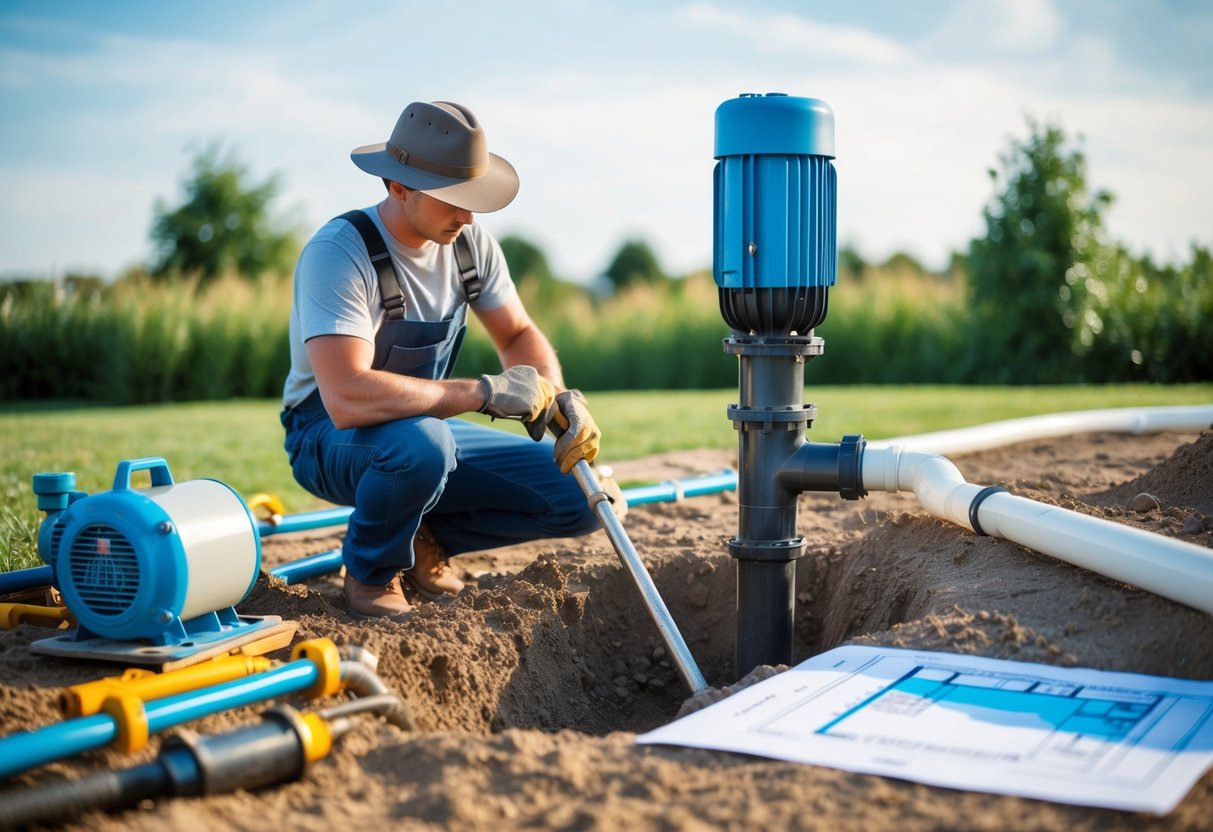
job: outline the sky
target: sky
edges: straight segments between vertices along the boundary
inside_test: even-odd
[[[281,190],[274,209],[309,234],[333,216],[380,200],[382,183],[352,166],[350,149],[386,140],[401,110],[413,100],[452,100],[471,108],[485,127],[491,149],[514,163],[522,182],[518,198],[506,210],[477,217],[493,234],[520,234],[543,248],[556,275],[584,283],[601,273],[626,239],[648,242],[667,273],[682,274],[711,265],[714,113],[718,105],[742,93],[778,92],[823,100],[835,111],[839,241],[875,262],[902,251],[937,269],[983,232],[982,209],[996,192],[989,174],[1013,140],[1028,137],[1028,120],[1059,124],[1088,158],[1088,184],[1116,196],[1106,216],[1110,237],[1161,262],[1187,261],[1192,243],[1213,244],[1213,4],[1196,0],[876,0],[850,3],[779,0],[490,2],[330,1],[0,0],[0,277],[93,273],[111,277],[150,258],[153,206],[178,204],[191,159],[210,142],[221,142],[246,165],[255,183],[276,176]]]

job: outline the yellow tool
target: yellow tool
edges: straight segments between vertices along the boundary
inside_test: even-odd
[[[248,499],[247,504],[250,510],[255,513],[257,509],[264,508],[268,513],[266,520],[275,525],[282,520],[282,516],[286,513],[285,506],[277,496],[265,493],[259,493]]]
[[[89,716],[100,712],[103,704],[108,698],[130,696],[144,701],[153,700],[199,688],[206,687],[268,670],[274,663],[263,656],[227,655],[184,668],[158,673],[143,668],[128,668],[119,676],[106,678],[69,687],[60,694],[59,705],[64,716],[70,718]]]
[[[74,624],[75,620],[70,611],[65,607],[43,606],[19,603],[0,603],[0,628],[12,629],[24,623],[46,627],[60,627]]]

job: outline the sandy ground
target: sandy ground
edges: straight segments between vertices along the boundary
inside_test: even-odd
[[[1209,829],[1213,823],[1213,775],[1207,774],[1166,818],[951,790],[724,753],[633,744],[634,735],[672,720],[688,695],[603,532],[584,537],[461,556],[454,563],[478,585],[445,602],[420,602],[404,621],[360,622],[347,614],[336,576],[293,586],[264,576],[238,609],[246,615],[277,615],[300,623],[299,637],[327,637],[377,653],[381,679],[406,702],[416,727],[412,732],[366,717],[298,782],[250,793],[149,801],[125,813],[84,815],[67,828],[104,830],[227,829],[748,829]],[[797,660],[847,642],[911,647],[1045,663],[1202,679],[1213,679],[1213,617],[1003,541],[978,536],[925,515],[910,495],[873,494],[859,503],[819,494],[801,497],[799,528],[810,548],[798,568]],[[1023,496],[1213,547],[1213,433],[1129,437],[1100,434],[1029,443],[953,458],[970,483],[1003,484]],[[721,689],[734,682],[734,568],[724,544],[737,530],[736,495],[722,494],[634,508],[624,522],[708,682]],[[115,665],[31,656],[27,645],[48,631],[26,625],[0,634],[0,734],[53,723],[58,687],[116,673]],[[33,785],[148,761],[159,747],[158,738],[137,756],[101,750],[23,774],[0,786],[0,801]],[[736,464],[730,452],[685,452],[614,465],[625,484],[714,471]],[[265,538],[264,568],[334,547],[340,536],[322,531]],[[206,734],[253,722],[262,705],[202,719],[189,727]],[[1144,492],[1157,497],[1158,507],[1136,497]],[[317,703],[291,699],[303,711]]]

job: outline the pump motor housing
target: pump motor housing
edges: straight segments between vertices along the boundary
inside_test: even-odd
[[[64,602],[79,622],[77,638],[99,637],[117,640],[149,640],[156,645],[179,644],[202,634],[218,632],[239,621],[232,606],[247,597],[259,575],[261,560],[260,536],[255,518],[240,496],[224,483],[209,478],[175,483],[164,459],[154,457],[123,461],[118,465],[113,490],[90,495],[71,490],[75,477],[59,473],[34,475],[34,489],[48,515],[38,538],[43,559],[50,565]],[[131,488],[131,473],[143,469],[151,472],[151,488]]]
[[[806,335],[826,317],[829,286],[835,285],[837,268],[836,227],[837,186],[834,165],[834,115],[829,105],[820,100],[773,93],[765,95],[746,94],[722,103],[716,110],[714,193],[714,274],[723,318],[734,330],[755,335]]]

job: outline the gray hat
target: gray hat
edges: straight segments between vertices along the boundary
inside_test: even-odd
[[[479,213],[501,210],[513,200],[519,188],[518,177],[512,165],[503,158],[488,152],[484,130],[469,109],[456,104],[440,101],[431,103],[415,102],[406,107],[387,142],[359,147],[351,152],[351,159],[360,169],[430,195],[461,208]]]

